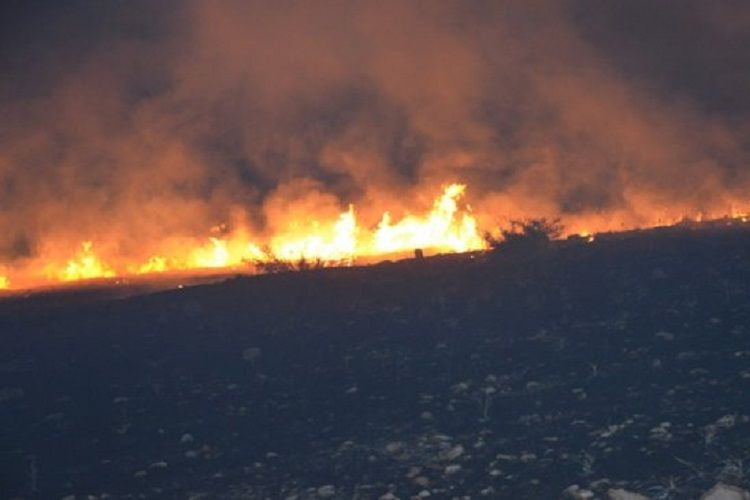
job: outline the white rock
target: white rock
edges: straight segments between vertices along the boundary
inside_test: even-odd
[[[444,472],[447,475],[453,475],[461,471],[462,470],[462,466],[458,464],[452,464],[445,467]]]
[[[184,433],[186,434],[183,434],[180,440],[180,443],[185,444],[191,443],[194,442],[194,439],[192,435],[188,433]]]
[[[648,500],[648,498],[644,496],[637,493],[630,492],[623,489],[609,489],[607,493],[610,500]]]
[[[710,490],[701,497],[701,500],[750,500],[750,494],[748,491],[732,486],[727,485],[722,483],[718,483]]]
[[[321,498],[331,498],[336,495],[336,491],[334,485],[325,485],[317,488],[317,496]]]
[[[565,498],[569,498],[575,500],[589,500],[594,498],[594,493],[589,490],[580,488],[578,485],[571,485],[563,491]]]
[[[464,452],[464,447],[459,444],[445,451],[440,454],[440,458],[445,461],[452,461],[461,456]]]
[[[379,499],[380,500],[400,500],[399,497],[395,496],[392,492],[389,492],[385,494],[380,496]]]

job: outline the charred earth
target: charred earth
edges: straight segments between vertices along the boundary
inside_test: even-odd
[[[73,296],[67,293],[0,300],[0,488],[3,498],[298,498],[463,498],[558,498],[585,489],[604,499],[608,490],[621,488],[653,498],[696,498],[718,481],[746,488],[750,479],[750,229],[743,225],[727,227],[682,227],[555,243],[531,251],[445,256],[356,268],[326,269],[231,279],[223,282],[124,298],[103,294]]]

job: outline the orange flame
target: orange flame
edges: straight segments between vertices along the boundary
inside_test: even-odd
[[[107,278],[116,276],[115,271],[101,262],[97,256],[93,253],[93,246],[91,241],[85,241],[76,257],[68,261],[65,267],[62,271],[55,273],[56,277],[61,281],[65,282],[89,279],[102,278]]]
[[[73,259],[58,250],[60,244],[42,252],[39,260],[30,262],[25,268],[0,267],[0,289],[22,286],[36,286],[56,281],[64,282],[129,275],[138,275],[176,271],[231,269],[253,270],[250,264],[282,260],[319,260],[326,265],[351,265],[359,259],[371,259],[390,254],[410,253],[417,248],[427,252],[462,252],[487,248],[476,218],[469,206],[461,202],[466,190],[466,185],[456,183],[446,186],[427,212],[421,214],[409,213],[396,221],[388,211],[383,212],[376,225],[368,227],[360,225],[354,205],[332,218],[319,217],[314,213],[300,219],[288,221],[285,229],[267,237],[252,236],[244,225],[231,231],[229,225],[221,224],[212,228],[204,240],[169,237],[160,242],[147,242],[155,252],[137,259],[112,252],[116,245],[103,246],[110,250],[100,255],[95,253],[92,241],[84,241]],[[560,237],[575,235],[591,243],[597,232],[677,224],[686,218],[679,216],[680,207],[668,208],[639,205],[639,212],[626,211],[575,216],[562,221],[566,231]],[[697,213],[694,220],[715,219],[730,214],[733,221],[750,222],[750,205],[728,204],[725,209]],[[499,207],[508,207],[507,220],[522,219],[511,215],[524,211],[500,199]],[[485,214],[484,224],[496,224],[500,221]],[[33,270],[41,268],[43,276]]]

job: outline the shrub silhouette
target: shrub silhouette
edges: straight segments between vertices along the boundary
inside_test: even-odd
[[[538,250],[546,248],[551,240],[557,238],[561,235],[563,227],[558,219],[550,221],[545,218],[527,220],[525,221],[511,221],[511,225],[510,229],[501,230],[499,239],[489,233],[485,233],[485,239],[492,250],[506,251],[529,251]]]
[[[316,270],[325,267],[325,263],[320,259],[310,260],[303,257],[295,261],[280,258],[272,254],[268,254],[269,258],[264,260],[258,259],[247,263],[253,265],[258,272],[262,274],[275,274],[287,272],[294,272]]]

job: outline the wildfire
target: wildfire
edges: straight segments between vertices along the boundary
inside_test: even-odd
[[[408,216],[396,224],[392,224],[390,215],[387,211],[381,220],[374,237],[373,254],[392,253],[417,248],[431,248],[459,252],[475,249],[483,248],[484,242],[477,229],[476,220],[468,211],[457,218],[458,207],[457,200],[465,192],[465,185],[453,184],[446,188],[443,194],[434,204],[432,211],[424,218]]]
[[[254,264],[278,261],[320,261],[325,265],[351,265],[358,259],[412,253],[416,248],[428,252],[462,252],[486,248],[487,244],[478,227],[477,219],[469,206],[462,202],[467,186],[458,183],[446,186],[427,211],[420,214],[408,213],[395,221],[390,211],[384,211],[375,225],[360,224],[355,206],[351,205],[336,217],[317,217],[315,213],[297,220],[290,220],[284,229],[265,237],[254,235],[245,227],[231,228],[225,224],[213,227],[205,239],[177,238],[167,239],[163,242],[150,242],[153,254],[140,259],[119,255],[110,250],[117,245],[102,246],[111,251],[97,255],[92,241],[84,241],[72,258],[66,253],[45,254],[26,268],[0,267],[0,289],[11,289],[11,279],[14,286],[34,286],[56,281],[64,282],[129,275],[139,275],[180,271],[230,269],[251,271]],[[563,221],[568,226],[562,238],[574,235],[592,243],[596,232],[617,229],[643,228],[678,223],[685,218],[669,211],[655,212],[650,219],[633,221],[596,215]],[[742,210],[733,204],[726,213],[731,213],[732,220],[748,222],[748,206]],[[717,218],[721,214],[699,212],[693,220]],[[33,268],[42,270],[43,276],[28,270]]]
[[[82,244],[82,248],[76,256],[76,257],[68,261],[64,269],[56,274],[57,279],[65,282],[89,279],[114,277],[116,275],[115,271],[100,261],[98,257],[93,252],[93,245],[91,241],[87,241]]]
[[[358,243],[357,238],[358,230],[354,208],[350,205],[348,211],[341,214],[336,222],[328,227],[316,220],[312,221],[304,235],[283,235],[276,238],[271,242],[271,253],[282,260],[317,259],[330,262],[352,262],[358,251]],[[263,260],[269,256],[261,255],[259,260]]]

